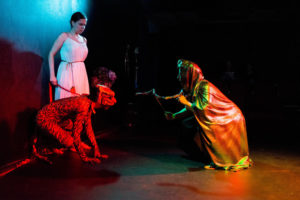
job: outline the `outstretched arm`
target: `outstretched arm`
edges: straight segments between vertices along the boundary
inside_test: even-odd
[[[97,158],[91,158],[87,157],[86,153],[85,153],[84,149],[81,144],[81,140],[80,136],[83,129],[83,124],[87,123],[86,116],[87,118],[86,112],[85,114],[81,113],[79,114],[78,114],[74,123],[73,133],[74,139],[74,145],[81,158],[83,162],[94,163],[100,163],[100,160]],[[97,148],[98,150],[98,147]],[[99,150],[98,151],[99,153]]]
[[[74,137],[73,143],[82,160],[84,161],[87,156],[85,152],[83,147],[81,145],[81,133],[83,129],[84,117],[83,115],[78,114],[75,120],[73,128],[73,139]]]
[[[172,120],[182,118],[187,116],[191,114],[191,112],[185,108],[184,108],[178,112],[174,113],[169,112],[165,112],[165,116],[167,120]]]

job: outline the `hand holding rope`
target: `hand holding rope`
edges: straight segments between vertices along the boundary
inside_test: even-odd
[[[81,95],[75,92],[75,88],[73,87],[69,90],[65,88],[58,84],[53,86],[58,87],[61,88],[61,89],[66,91],[75,95],[79,96]],[[52,90],[53,85],[51,84],[53,83],[49,82],[49,94],[50,104],[53,100],[53,96],[51,95],[53,95]]]

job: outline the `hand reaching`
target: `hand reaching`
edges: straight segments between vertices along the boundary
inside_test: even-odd
[[[175,118],[174,119],[173,113],[169,112],[166,111],[164,114],[167,120],[174,120]]]

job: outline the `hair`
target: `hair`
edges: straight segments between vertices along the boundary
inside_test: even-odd
[[[80,12],[76,12],[74,13],[73,13],[71,17],[70,22],[71,27],[73,27],[72,24],[72,22],[76,22],[80,20],[81,19],[87,19],[87,17],[84,13]]]
[[[104,85],[110,88],[111,88],[115,81],[116,81],[117,77],[114,71],[107,69],[109,68],[103,67],[99,67],[94,70],[93,75],[91,78],[92,83],[91,84],[92,87],[96,87],[97,84]]]
[[[115,82],[117,78],[115,72],[105,67],[97,67],[93,72],[93,74],[91,78],[90,79],[91,83],[90,97],[91,100],[96,101],[98,97],[99,90],[97,87],[98,84],[103,85],[107,87],[111,88]]]

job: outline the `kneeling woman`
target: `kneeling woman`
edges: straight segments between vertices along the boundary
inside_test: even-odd
[[[199,132],[200,141],[198,144],[200,149],[204,151],[208,154],[212,162],[207,168],[219,168],[227,170],[237,170],[250,167],[252,162],[249,155],[246,126],[244,117],[240,109],[209,81],[205,80],[201,70],[197,64],[187,60],[178,60],[178,79],[180,82],[184,92],[178,97],[179,102],[185,106],[182,110],[174,114],[167,112],[165,113],[167,120],[176,119],[188,112],[192,112],[203,131]]]

